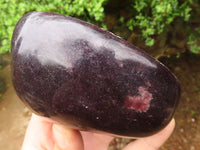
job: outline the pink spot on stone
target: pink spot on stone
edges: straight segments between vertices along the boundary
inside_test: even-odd
[[[138,89],[139,93],[139,95],[134,96],[130,95],[126,96],[124,105],[129,109],[133,109],[137,112],[145,112],[149,109],[151,100],[152,100],[152,94],[150,93],[149,92],[145,87],[140,86]]]

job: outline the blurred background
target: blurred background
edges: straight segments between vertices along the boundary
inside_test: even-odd
[[[144,50],[152,56],[163,63],[176,75],[180,82],[182,91],[181,96],[180,103],[175,114],[176,126],[174,133],[170,138],[160,149],[163,150],[200,150],[200,18],[200,1],[198,0],[112,0],[1,0],[0,3],[0,149],[12,150],[16,150],[20,149],[28,122],[30,118],[31,113],[21,102],[15,93],[12,84],[11,78],[10,57],[12,33],[17,22],[25,13],[32,11],[45,11],[58,13],[75,17],[97,25],[112,32],[138,47]],[[119,150],[131,140],[116,138],[110,145],[110,150]]]

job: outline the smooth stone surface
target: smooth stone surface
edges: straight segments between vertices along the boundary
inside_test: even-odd
[[[25,104],[37,114],[48,117],[62,124],[71,126],[76,129],[93,131],[98,132],[105,132],[119,136],[138,137],[149,136],[164,128],[168,124],[172,117],[177,106],[180,93],[180,87],[178,82],[174,75],[164,66],[159,62],[144,52],[111,33],[94,25],[85,22],[74,18],[47,12],[33,12],[25,15],[17,24],[13,35],[12,44],[12,70],[14,86],[19,97]]]

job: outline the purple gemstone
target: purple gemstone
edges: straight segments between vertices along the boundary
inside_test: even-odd
[[[171,119],[177,106],[180,94],[180,86],[175,76],[162,64],[144,52],[111,33],[99,27],[77,19],[53,13],[41,12],[31,12],[22,17],[16,26],[13,36],[12,43],[12,73],[14,86],[19,97],[31,110],[40,115],[48,117],[65,125],[70,125],[74,128],[82,130],[97,131],[101,131],[120,136],[135,137],[142,137],[152,135],[165,127]]]

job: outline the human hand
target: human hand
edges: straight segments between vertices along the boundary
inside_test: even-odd
[[[114,137],[103,134],[91,133],[92,132],[80,131],[63,127],[59,125],[49,122],[45,119],[42,117],[37,116],[33,114],[28,127],[27,130],[25,138],[23,143],[22,150],[107,150],[110,142],[112,141]],[[175,126],[175,122],[173,118],[172,121],[163,130],[156,134],[148,137],[138,139],[128,144],[123,150],[156,150],[166,141],[173,131],[173,130]]]

